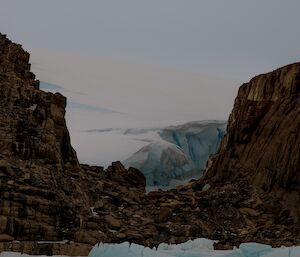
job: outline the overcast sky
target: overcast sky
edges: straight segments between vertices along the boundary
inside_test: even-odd
[[[39,79],[68,97],[67,120],[73,144],[77,151],[80,161],[95,164],[106,165],[115,160],[124,160],[147,143],[121,134],[118,129],[149,127],[159,127],[178,124],[193,120],[214,119],[227,119],[232,107],[239,85],[257,74],[264,73],[286,64],[300,60],[300,35],[299,31],[300,19],[300,0],[56,0],[0,0],[0,32],[5,33],[15,42],[21,43],[31,54],[32,69]],[[113,132],[101,133],[87,133],[85,130],[114,128]]]
[[[300,35],[299,31],[300,19],[300,0],[154,0],[18,0],[0,0],[0,32],[8,34],[11,39],[21,43],[28,49],[44,49],[57,52],[79,53],[83,55],[93,55],[135,62],[156,64],[166,67],[170,67],[230,78],[246,80],[255,75],[300,59]]]

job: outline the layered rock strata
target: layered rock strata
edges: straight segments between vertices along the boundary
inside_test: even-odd
[[[216,157],[211,168],[207,171],[207,177],[212,179],[221,181],[229,177],[244,175],[250,175],[253,184],[269,191],[276,187],[280,187],[288,189],[298,188],[300,180],[300,139],[299,135],[300,131],[300,64],[296,63],[276,70],[270,73],[261,75],[254,78],[248,83],[241,86],[238,93],[233,110],[229,119],[228,132]]]
[[[106,172],[101,168],[81,166],[78,162],[75,152],[70,143],[70,139],[65,120],[66,98],[59,93],[53,94],[39,90],[39,81],[35,80],[34,74],[30,72],[29,53],[25,52],[20,45],[15,44],[8,40],[5,35],[0,35],[0,197],[0,243],[0,250],[18,250],[33,253],[52,253],[52,248],[59,253],[64,252],[63,248],[70,249],[67,244],[62,244],[63,241],[72,241],[88,245],[82,247],[86,255],[91,246],[103,238],[101,230],[107,232],[108,227],[102,228],[98,226],[96,217],[92,209],[106,187],[117,195],[122,193],[122,197],[130,198],[129,194],[139,195],[144,193],[145,178],[137,170],[131,169],[127,171],[120,163],[114,163]],[[43,242],[53,242],[54,248]],[[42,242],[37,246],[38,241]]]

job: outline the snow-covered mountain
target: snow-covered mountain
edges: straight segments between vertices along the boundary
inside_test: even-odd
[[[189,178],[197,177],[201,176],[210,155],[216,152],[221,141],[225,133],[226,126],[226,122],[222,121],[196,121],[177,126],[172,126],[157,130],[159,137],[140,149],[129,158],[124,161],[125,166],[129,167],[130,166],[137,168],[143,172],[149,186],[169,186],[173,183],[178,184],[181,180],[185,180]],[[173,181],[177,179],[177,183]]]

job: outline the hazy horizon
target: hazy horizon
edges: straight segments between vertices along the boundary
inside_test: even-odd
[[[31,57],[32,69],[42,82],[42,88],[53,92],[58,91],[67,96],[68,100],[66,117],[71,136],[72,144],[77,151],[80,161],[106,166],[113,160],[123,160],[148,143],[144,141],[136,140],[134,136],[122,135],[122,130],[129,128],[160,128],[172,125],[177,125],[196,120],[226,120],[232,108],[234,99],[240,82],[227,79],[214,77],[181,70],[163,68],[157,65],[141,64],[107,59],[89,58],[76,55],[55,54],[44,51],[33,51]],[[103,133],[87,133],[86,130],[106,130],[111,128],[114,130]]]

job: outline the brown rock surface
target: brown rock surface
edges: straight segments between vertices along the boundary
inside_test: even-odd
[[[228,132],[211,167],[206,174],[206,177],[215,180],[222,180],[230,177],[247,176],[251,177],[251,183],[260,187],[267,191],[271,190],[275,187],[279,187],[291,190],[299,188],[300,176],[300,103],[300,63],[296,63],[276,70],[272,72],[255,77],[250,82],[245,84],[240,87],[235,103],[234,108],[230,116],[227,130]]]
[[[85,255],[92,245],[106,237],[108,229],[102,216],[96,216],[91,210],[95,203],[103,200],[110,204],[122,204],[117,197],[123,188],[122,197],[127,197],[135,204],[135,199],[131,200],[130,194],[139,195],[143,194],[145,179],[141,177],[140,172],[133,169],[128,171],[119,163],[114,163],[106,172],[100,167],[81,166],[70,143],[70,139],[65,120],[66,98],[59,93],[53,94],[39,90],[39,81],[35,80],[34,74],[30,72],[29,54],[23,50],[21,46],[13,43],[5,36],[0,34],[0,250],[21,249],[30,253],[61,253],[66,248],[54,246],[63,244],[54,242],[73,241],[84,245]],[[53,242],[53,244],[36,244],[35,249],[27,246],[29,241],[42,241]],[[104,212],[110,212],[109,207]],[[102,230],[106,233],[97,232]],[[85,246],[87,242],[89,247]]]

